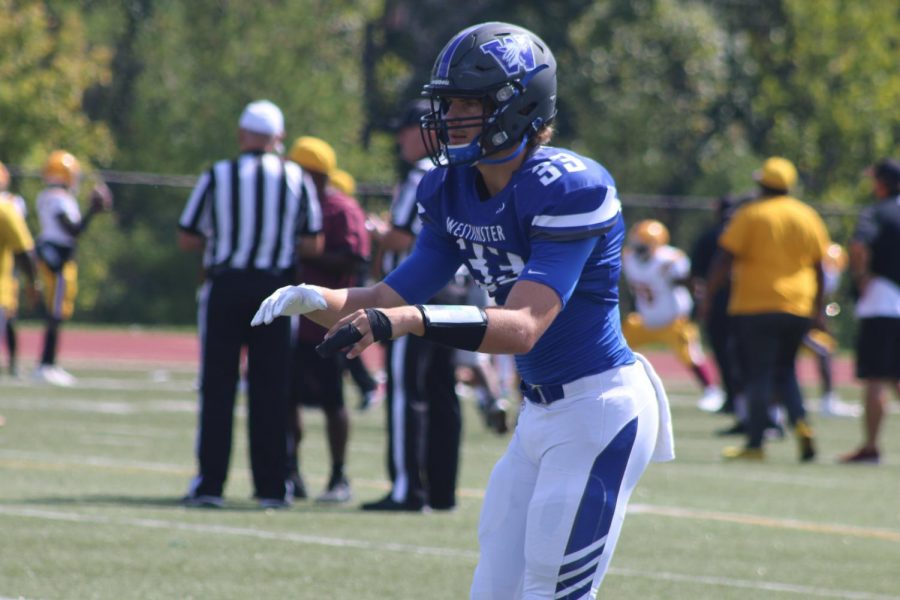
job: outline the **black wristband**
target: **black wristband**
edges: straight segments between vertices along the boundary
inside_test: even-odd
[[[374,341],[385,341],[392,339],[392,326],[388,317],[380,310],[368,307],[365,311]]]

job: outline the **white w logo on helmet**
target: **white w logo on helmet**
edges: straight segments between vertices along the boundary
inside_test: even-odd
[[[481,45],[480,47],[483,52],[492,56],[501,66],[508,75],[514,75],[523,71],[532,71],[535,67],[534,51],[531,41],[527,35],[519,34],[515,34],[499,39],[495,39]]]

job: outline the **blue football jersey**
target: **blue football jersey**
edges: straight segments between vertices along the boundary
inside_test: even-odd
[[[621,333],[618,305],[618,285],[625,228],[613,178],[599,163],[568,150],[542,146],[530,155],[501,192],[490,198],[479,186],[478,173],[474,167],[437,168],[425,175],[417,190],[418,211],[423,224],[414,252],[385,281],[410,304],[424,302],[453,276],[459,265],[465,264],[477,282],[502,306],[516,281],[526,279],[550,286],[559,296],[563,309],[530,352],[515,357],[522,380],[530,384],[560,384],[635,361]]]

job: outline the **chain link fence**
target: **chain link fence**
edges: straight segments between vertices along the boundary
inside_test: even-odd
[[[89,174],[108,182],[116,197],[115,231],[91,231],[81,250],[80,266],[84,279],[76,318],[97,322],[164,324],[184,324],[193,322],[195,311],[194,294],[200,278],[199,257],[187,259],[176,249],[174,241],[177,219],[198,176],[105,170]],[[623,211],[628,224],[650,218],[663,222],[670,230],[672,244],[690,254],[695,242],[702,233],[715,224],[717,198],[709,197],[631,194],[622,193]],[[833,301],[840,305],[840,312],[829,320],[832,332],[844,347],[851,347],[855,327],[849,278],[845,277]],[[834,241],[846,245],[858,215],[858,207],[812,204],[823,217]],[[393,187],[388,184],[361,182],[357,189],[357,199],[368,213],[382,213],[388,210]],[[39,172],[14,167],[9,167],[14,190],[24,195],[32,210],[34,196],[40,187]],[[36,222],[31,209],[30,224],[35,232]],[[630,300],[624,291],[624,303],[629,304]],[[136,302],[136,294],[144,301]]]

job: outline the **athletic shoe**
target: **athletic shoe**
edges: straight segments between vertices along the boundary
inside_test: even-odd
[[[32,376],[35,381],[61,387],[72,387],[77,381],[75,377],[66,371],[53,365],[40,365],[34,371]]]
[[[765,460],[765,451],[761,448],[733,447],[725,447],[722,452],[722,458],[726,460],[759,461]]]
[[[58,366],[52,366],[56,383],[56,384],[65,387],[71,387],[77,383],[77,379],[70,373]]]
[[[308,498],[308,493],[302,476],[297,472],[290,475],[289,482],[293,488],[292,495],[295,500],[304,500]]]
[[[190,508],[222,508],[224,504],[223,498],[220,496],[204,495],[187,495],[180,500],[183,506]]]
[[[505,399],[501,398],[494,401],[485,411],[485,418],[487,427],[496,433],[501,435],[507,433],[509,429],[507,419],[510,403]]]
[[[813,432],[810,426],[804,420],[799,420],[795,428],[795,432],[797,436],[800,462],[810,462],[815,458],[816,452]]]
[[[366,503],[361,505],[362,511],[378,511],[401,512],[416,512],[418,513],[427,512],[425,505],[419,503],[407,501],[408,502],[396,502],[389,494],[387,496],[377,501]]]
[[[871,449],[861,448],[853,452],[842,455],[838,458],[838,462],[845,464],[879,464],[880,460],[880,452],[876,449]]]
[[[357,409],[361,412],[364,412],[379,404],[384,400],[385,394],[385,390],[383,385],[379,384],[375,389],[366,392],[361,395],[360,403]]]
[[[351,489],[348,481],[346,477],[342,476],[329,482],[327,489],[315,499],[317,503],[327,503],[336,504],[349,502],[352,497]]]
[[[290,501],[284,498],[260,498],[258,501],[258,506],[262,509],[269,510],[267,509],[277,510],[289,508],[291,505]]]
[[[708,386],[696,406],[701,410],[707,412],[718,412],[722,407],[725,401],[725,396],[723,391],[717,386]]]
[[[860,416],[862,412],[860,405],[850,404],[842,401],[836,394],[832,392],[823,396],[819,405],[819,413],[824,417],[854,418]]]
[[[717,436],[724,436],[741,435],[746,433],[746,427],[743,422],[737,421],[735,424],[728,428],[720,429],[715,432]]]

